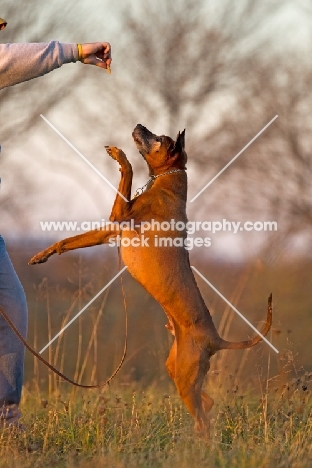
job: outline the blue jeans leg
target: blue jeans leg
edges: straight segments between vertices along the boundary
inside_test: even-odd
[[[8,424],[16,422],[21,415],[18,408],[20,402],[21,396],[24,372],[24,357],[25,351],[24,346],[19,340],[2,316],[0,316],[0,420],[4,421]],[[24,291],[7,252],[4,239],[0,235],[0,304],[22,335],[26,338],[27,330],[27,321],[28,317],[26,299]]]

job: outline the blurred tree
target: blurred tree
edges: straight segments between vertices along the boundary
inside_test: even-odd
[[[40,114],[62,105],[64,128],[83,126],[83,134],[74,136],[92,135],[92,146],[98,146],[101,157],[103,144],[127,145],[133,128],[139,121],[156,132],[174,135],[186,126],[189,158],[190,199],[278,113],[279,119],[196,201],[189,206],[191,216],[206,219],[217,214],[223,218],[233,214],[241,219],[252,216],[272,216],[283,222],[283,237],[304,230],[311,219],[311,203],[310,188],[311,162],[309,146],[308,91],[311,71],[303,54],[299,55],[300,43],[285,55],[286,39],[281,17],[292,18],[289,5],[281,0],[268,1],[244,0],[240,2],[207,0],[182,0],[175,2],[147,0],[143,2],[132,1],[115,6],[114,34],[118,40],[112,34],[113,56],[112,79],[102,81],[98,74],[77,67],[58,75],[38,80],[35,94],[29,82],[1,92],[0,98],[1,138],[2,143],[17,134],[32,135]],[[36,0],[29,0],[19,18],[15,13],[14,6],[7,2],[6,10],[2,14],[9,22],[5,35],[11,29],[10,41],[19,40],[27,24],[27,41],[45,40],[52,34],[70,29],[72,36],[77,37],[81,28],[81,18],[73,19],[71,2],[56,1],[38,22],[38,5]],[[96,24],[94,15],[108,15],[108,4],[102,6],[94,0],[93,14],[86,17],[85,30]],[[82,175],[72,168],[66,171],[68,162],[55,154],[53,167],[61,169],[77,180]],[[29,92],[33,111],[25,118],[21,108],[21,90],[24,104]],[[66,102],[70,103],[70,118],[66,117]],[[30,196],[29,183],[24,183],[24,191]],[[26,181],[26,175],[20,173],[20,181]],[[103,158],[108,169],[110,162]],[[8,20],[11,15],[16,23]]]
[[[259,137],[245,153],[190,208],[195,216],[206,219],[207,211],[225,216],[233,215],[249,219],[269,217],[279,222],[280,232],[274,236],[278,243],[306,230],[308,221],[310,228],[312,203],[311,190],[311,160],[308,136],[310,129],[308,88],[311,78],[311,70],[307,56],[298,53],[303,44],[289,48],[286,38],[281,49],[277,26],[280,17],[290,18],[286,3],[277,0],[261,2],[250,0],[234,3],[230,1],[185,0],[176,2],[161,0],[156,3],[151,1],[142,2],[135,8],[124,10],[121,24],[120,45],[125,53],[120,60],[125,71],[121,96],[112,95],[121,124],[129,127],[129,123],[139,121],[161,132],[175,136],[178,130],[187,127],[187,146],[190,158],[189,167],[193,168],[190,179],[190,199],[278,113],[279,119]],[[285,57],[285,47],[290,53]]]
[[[41,146],[44,140],[44,149],[49,147],[52,159],[55,155],[58,140],[51,130],[49,137],[40,140],[40,134],[36,131],[41,123],[40,114],[46,114],[62,106],[67,107],[76,97],[79,92],[80,79],[84,72],[84,66],[74,64],[63,66],[61,71],[57,70],[42,77],[15,86],[2,89],[0,93],[0,142],[2,149],[0,160],[0,175],[3,179],[3,189],[0,193],[1,223],[0,229],[5,228],[7,220],[18,219],[18,224],[29,228],[31,215],[30,209],[36,202],[35,183],[42,178],[37,176],[39,170],[37,165],[31,171],[27,158],[27,154],[38,164],[42,164],[40,158],[36,158],[36,153],[43,153]],[[16,5],[9,0],[4,0],[1,5],[1,13],[8,23],[7,27],[0,35],[0,40],[4,43],[37,42],[48,42],[52,39],[70,43],[91,41],[90,37],[93,33],[94,17],[95,13],[90,5],[85,7],[89,10],[89,15],[84,14],[83,6],[71,1],[65,3],[61,0],[56,0],[47,4],[43,8],[37,0],[30,0],[17,11]],[[79,166],[62,159],[53,166],[43,169],[67,175],[77,182],[90,198],[96,199],[90,187],[86,189],[84,182],[84,173]],[[105,10],[107,2],[103,1],[99,9]],[[17,160],[16,155],[16,148],[22,157]],[[70,127],[70,121],[66,123],[66,115],[64,119],[67,126],[63,130]],[[98,33],[94,40],[98,40],[103,35]],[[9,158],[9,169],[5,164]],[[46,176],[42,175],[43,184]],[[65,143],[61,149],[66,148]],[[81,115],[81,106],[79,111]]]
[[[256,61],[251,58],[246,61],[246,68],[243,81],[239,84],[242,88],[232,109],[222,117],[218,131],[206,135],[205,145],[209,147],[218,161],[218,170],[236,154],[277,114],[278,118],[227,171],[218,182],[222,188],[223,197],[217,199],[228,200],[228,210],[237,209],[236,214],[244,213],[244,219],[269,219],[278,221],[278,231],[274,237],[274,241],[265,246],[265,250],[279,252],[294,247],[294,240],[302,241],[301,246],[305,251],[311,240],[312,227],[312,164],[310,136],[312,129],[309,115],[312,102],[309,90],[312,76],[312,69],[306,51],[299,56],[294,53],[288,58],[275,53]],[[198,155],[197,162],[202,171],[208,161]],[[199,206],[201,217],[206,206]]]
[[[36,99],[32,101],[32,113],[24,118],[21,106],[21,95],[32,94],[29,90],[32,86],[32,83],[26,82],[15,87],[4,88],[0,93],[1,143],[3,144],[14,135],[20,135],[34,126],[35,122],[42,111],[50,109],[55,106],[70,93],[73,76],[62,75],[63,80],[54,80],[53,89],[46,89],[45,82],[41,79],[36,82]],[[48,5],[47,13],[44,17],[44,22],[40,16],[40,24],[38,21],[38,2],[35,0],[30,0],[25,4],[20,12],[16,15],[16,5],[10,2],[6,2],[5,7],[5,17],[8,22],[6,30],[1,32],[0,38],[2,42],[44,42],[43,37],[51,37],[57,30],[61,31],[64,24],[60,23],[56,29],[55,20],[50,7]],[[76,69],[76,74],[80,71]]]
[[[128,125],[129,120],[138,119],[138,114],[150,120],[157,121],[163,132],[174,135],[182,124],[188,128],[189,138],[196,138],[199,132],[206,136],[211,125],[216,123],[220,115],[214,100],[220,101],[224,108],[229,99],[235,98],[237,89],[245,82],[244,72],[251,54],[255,61],[262,55],[270,43],[271,37],[262,32],[267,22],[280,11],[283,5],[280,0],[260,2],[253,0],[247,0],[234,4],[229,0],[219,3],[213,0],[182,0],[178,2],[158,1],[149,0],[144,2],[140,2],[132,8],[125,7],[122,13],[120,24],[119,48],[123,53],[119,61],[124,69],[123,78],[125,85],[122,96],[112,95],[120,112],[120,118]]]

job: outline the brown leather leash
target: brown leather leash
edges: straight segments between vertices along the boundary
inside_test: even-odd
[[[51,370],[60,377],[71,384],[78,387],[83,388],[91,389],[104,387],[109,384],[119,371],[124,363],[127,351],[128,325],[128,317],[126,301],[123,281],[122,279],[122,275],[120,275],[125,314],[125,337],[123,353],[122,357],[119,364],[115,370],[109,378],[104,382],[94,385],[84,385],[74,381],[69,378],[62,373],[47,361],[29,345],[16,327],[6,313],[0,305],[0,312],[3,317],[25,347],[40,361]],[[119,248],[118,247],[119,265],[119,269],[121,269],[121,257]]]

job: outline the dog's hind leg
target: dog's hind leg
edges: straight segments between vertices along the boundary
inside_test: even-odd
[[[177,347],[177,343],[175,338],[168,357],[166,363],[166,367],[169,375],[171,379],[175,380],[176,367]]]
[[[208,413],[213,404],[213,400],[202,390],[203,383],[206,375],[209,369],[209,360],[210,356],[208,351],[200,349],[190,335],[178,340],[176,351],[176,360],[174,370],[174,381],[179,394],[186,407],[195,420],[195,431],[201,435],[209,438],[210,425],[208,417]],[[169,354],[169,373],[173,369],[172,362]]]

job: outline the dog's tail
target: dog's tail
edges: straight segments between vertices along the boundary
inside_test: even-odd
[[[232,350],[244,349],[252,347],[262,340],[262,338],[260,335],[256,335],[253,339],[245,341],[237,342],[232,342],[221,339],[220,350],[223,349],[234,349]],[[268,299],[267,317],[266,322],[261,332],[262,336],[266,335],[270,329],[272,324],[272,295],[271,293]]]

